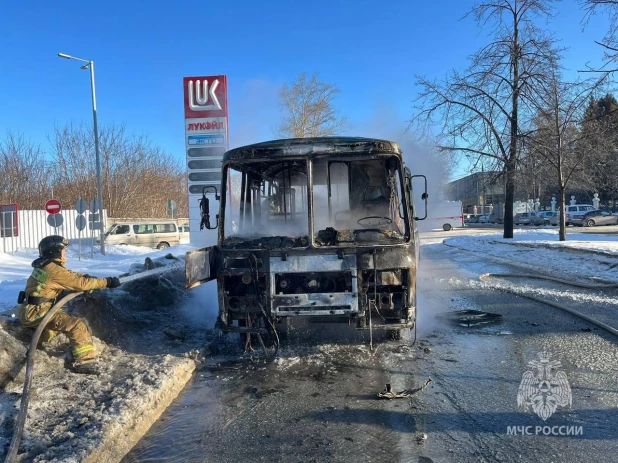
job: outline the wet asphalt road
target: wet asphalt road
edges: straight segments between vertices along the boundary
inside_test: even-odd
[[[318,345],[305,338],[317,330],[294,330],[275,363],[229,357],[218,359],[196,374],[195,379],[122,462],[347,462],[351,461],[374,462],[615,462],[618,454],[618,339],[568,314],[517,296],[473,285],[482,272],[514,271],[501,264],[484,262],[477,256],[436,243],[422,245],[419,283],[419,318],[416,344],[378,341],[371,352],[366,339],[351,343],[348,337],[319,330],[322,339]],[[517,393],[524,372],[543,349],[549,352],[565,372],[572,392],[572,406],[558,408],[545,422],[533,412],[517,409]],[[502,324],[473,327],[450,325],[434,315],[460,309],[473,309],[502,314]],[[430,377],[430,386],[406,399],[386,400],[376,398],[388,382],[394,391],[418,388]],[[582,435],[542,435],[553,431],[582,430]],[[508,435],[508,427],[514,427],[529,435]]]

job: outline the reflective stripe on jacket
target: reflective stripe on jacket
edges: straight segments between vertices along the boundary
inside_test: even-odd
[[[55,301],[63,290],[80,291],[87,291],[107,287],[107,279],[92,277],[68,270],[64,267],[65,261],[61,259],[45,260],[37,259],[33,264],[34,269],[27,281],[25,291],[28,296],[47,298]],[[20,319],[23,325],[27,325],[38,322],[38,320],[46,314],[49,309],[53,306],[53,302],[49,301],[38,305],[23,305],[20,309]]]

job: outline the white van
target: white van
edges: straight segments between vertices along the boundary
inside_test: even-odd
[[[575,205],[568,205],[564,208],[566,208],[565,222],[567,226],[571,223],[571,219],[576,216],[581,216],[585,214],[590,211],[596,210],[593,205],[587,204],[577,204]]]
[[[172,221],[156,221],[125,222],[116,222],[111,225],[105,233],[105,243],[112,245],[130,245],[143,246],[160,249],[164,249],[179,244],[179,231],[176,222]]]

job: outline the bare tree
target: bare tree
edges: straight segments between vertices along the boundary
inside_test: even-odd
[[[153,217],[165,217],[167,210],[167,201],[172,199],[177,201],[179,211],[187,213],[186,170],[181,162],[163,151],[144,135],[128,135],[125,126],[100,127],[100,147],[102,171],[103,203],[110,217],[122,218]],[[70,124],[62,128],[56,127],[54,135],[50,138],[53,148],[55,173],[54,177],[55,193],[69,204],[74,204],[79,197],[94,198],[96,194],[95,152],[91,128],[82,124],[78,126]]]
[[[549,193],[558,190],[553,167],[548,164],[541,155],[534,150],[529,149],[524,142],[523,144],[517,174],[517,186],[516,197],[522,198],[540,198],[541,202]]]
[[[515,190],[515,175],[520,152],[519,147],[522,121],[527,120],[533,114],[537,88],[546,81],[551,64],[556,61],[559,51],[555,49],[552,37],[536,26],[542,19],[551,17],[553,0],[496,0],[492,2],[476,4],[468,15],[472,15],[480,26],[492,26],[491,42],[472,55],[469,67],[462,73],[454,71],[442,81],[431,81],[422,77],[417,77],[417,84],[423,88],[416,101],[411,126],[418,130],[438,128],[440,142],[439,149],[460,158],[467,156],[474,167],[484,160],[490,161],[490,167],[502,171],[505,177],[505,203],[504,238],[513,238],[513,205]]]
[[[0,141],[0,203],[18,203],[21,209],[39,209],[43,207],[45,200],[49,198],[51,188],[49,163],[45,161],[43,149],[25,138],[23,134],[8,131],[4,141]]]
[[[609,21],[609,26],[602,39],[594,42],[604,49],[603,65],[599,66],[593,66],[586,62],[586,72],[602,73],[603,77],[618,71],[618,0],[579,0],[580,7],[584,10],[584,23],[587,24],[592,16],[598,15],[602,15],[607,17]]]
[[[334,99],[341,92],[336,86],[320,81],[316,73],[309,78],[303,72],[291,86],[284,84],[279,93],[279,104],[284,113],[283,118],[276,131],[279,138],[300,138],[337,135],[343,132],[348,126],[347,118],[340,115],[334,106]]]
[[[580,131],[579,127],[582,123],[590,97],[595,88],[591,82],[578,82],[570,83],[562,81],[559,76],[558,72],[553,72],[551,79],[543,90],[537,91],[538,115],[534,122],[534,128],[526,134],[525,141],[531,152],[539,155],[553,168],[555,177],[559,190],[559,204],[560,218],[559,241],[566,241],[565,212],[565,194],[569,183],[584,171],[586,160],[597,153],[588,141],[596,137],[597,133],[590,127],[587,132]]]
[[[587,175],[585,186],[590,190],[596,191],[599,195],[602,204],[606,204],[618,197],[618,186],[616,182],[618,175],[618,102],[614,96],[609,93],[599,98],[591,98],[588,103],[581,129],[586,138],[586,142],[595,155],[587,159],[585,168]]]

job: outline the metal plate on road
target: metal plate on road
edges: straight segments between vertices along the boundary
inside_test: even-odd
[[[76,209],[79,214],[82,214],[87,210],[88,206],[88,205],[85,199],[81,198],[79,198],[76,203]]]
[[[76,228],[80,231],[84,230],[86,227],[87,223],[86,218],[82,215],[78,215],[76,218],[75,222]]]
[[[48,215],[47,219],[47,223],[51,226],[55,228],[62,226],[64,220],[62,214],[58,213],[54,214],[52,214]]]

